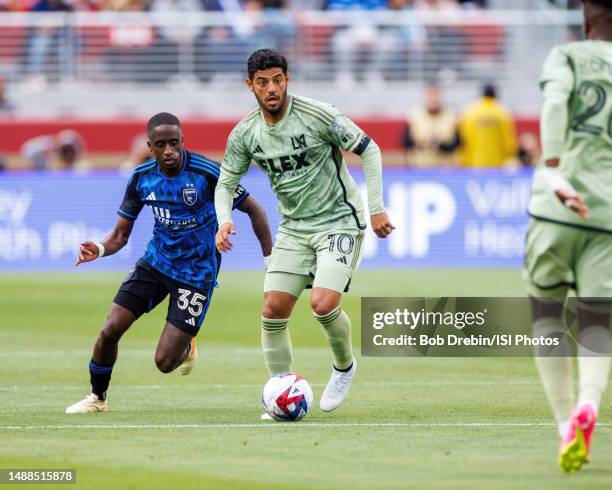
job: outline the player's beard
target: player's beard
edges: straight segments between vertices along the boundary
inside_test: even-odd
[[[260,107],[271,115],[275,115],[282,111],[285,106],[286,101],[287,97],[287,89],[283,93],[278,96],[278,106],[275,108],[269,108],[265,99],[262,101],[257,97]]]

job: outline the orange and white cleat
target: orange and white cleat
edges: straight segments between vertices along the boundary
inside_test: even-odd
[[[593,406],[589,404],[585,404],[576,407],[572,414],[566,436],[562,439],[559,451],[559,464],[562,470],[568,473],[578,471],[585,464],[589,463],[589,456],[593,432],[595,428],[597,415]]]
[[[187,375],[191,373],[195,366],[197,360],[198,354],[196,342],[196,337],[192,337],[190,345],[191,345],[190,350],[185,360],[178,368],[179,373],[182,375]]]

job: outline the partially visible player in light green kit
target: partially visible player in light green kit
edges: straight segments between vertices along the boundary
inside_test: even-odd
[[[559,347],[550,352],[536,351],[536,364],[556,419],[560,438],[559,463],[564,472],[576,471],[588,462],[591,440],[601,399],[607,384],[610,365],[610,300],[612,296],[612,0],[584,0],[584,27],[588,40],[554,47],[545,63],[541,80],[544,97],[541,120],[543,158],[536,171],[529,211],[532,218],[528,231],[525,264],[527,284],[532,300],[535,336],[555,336],[561,341]],[[579,374],[579,390],[577,404],[574,395],[570,341],[563,333],[563,300],[569,289],[574,289],[579,298],[578,315],[580,330],[577,349]]]
[[[362,201],[357,186],[346,168],[341,148],[361,156],[364,166],[371,226],[378,237],[385,238],[394,229],[384,209],[382,197],[382,163],[379,147],[356,125],[331,105],[306,98],[287,94],[287,60],[274,50],[264,49],[253,53],[247,62],[248,74],[247,85],[258,101],[259,108],[248,114],[234,129],[229,137],[215,196],[215,203],[219,225],[216,242],[219,252],[228,252],[232,247],[229,236],[236,231],[231,219],[231,208],[234,190],[241,177],[246,173],[253,159],[267,175],[273,190],[277,195],[282,218],[271,257],[267,259],[261,334],[264,359],[270,375],[290,371],[292,348],[287,324],[296,301],[306,287],[312,283],[311,305],[315,316],[323,327],[333,353],[334,364],[330,380],[320,399],[320,408],[326,412],[336,409],[347,396],[356,368],[351,345],[351,321],[340,306],[341,293],[347,291],[352,276],[361,259],[364,233],[366,226]]]

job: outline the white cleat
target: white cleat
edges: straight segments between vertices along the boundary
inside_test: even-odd
[[[342,372],[335,369],[334,367],[329,381],[320,399],[320,406],[321,410],[327,412],[332,411],[338,407],[344,400],[347,397],[351,384],[356,372],[356,361],[353,357],[353,362],[350,370],[346,372]]]
[[[69,414],[80,413],[89,413],[104,412],[108,411],[108,405],[106,400],[100,400],[96,394],[92,393],[84,399],[66,408],[65,413]]]
[[[191,340],[191,347],[189,353],[186,358],[184,362],[178,367],[178,370],[181,375],[187,375],[191,373],[195,366],[197,360],[198,354],[195,336]]]
[[[260,420],[265,420],[265,421],[269,420],[273,420],[273,418],[266,412],[265,412],[260,416]]]

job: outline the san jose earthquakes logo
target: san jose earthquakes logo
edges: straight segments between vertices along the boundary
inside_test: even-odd
[[[197,190],[193,187],[188,187],[184,189],[183,189],[182,193],[184,202],[188,205],[191,206],[196,203],[197,199]]]

